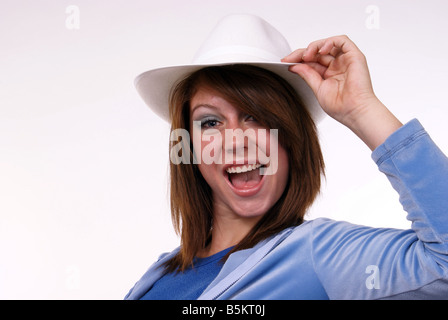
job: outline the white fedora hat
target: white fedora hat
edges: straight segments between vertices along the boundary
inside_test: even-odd
[[[207,66],[215,66],[237,64],[247,64],[260,67],[271,71],[279,75],[289,82],[299,95],[310,113],[316,123],[325,115],[312,90],[301,77],[289,71],[288,67],[294,63],[284,63],[279,61],[292,51],[287,41],[278,30],[264,20],[254,15],[242,14],[237,14],[224,17],[212,31],[197,52],[191,64],[166,67],[149,70],[139,75],[134,81],[138,92],[145,102],[158,116],[169,122],[169,115],[168,104],[172,88],[180,81],[192,73]]]

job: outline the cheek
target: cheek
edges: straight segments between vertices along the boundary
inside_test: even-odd
[[[222,183],[219,183],[222,181],[220,173],[217,168],[216,165],[212,164],[209,165],[207,164],[202,163],[197,165],[200,172],[203,178],[208,185],[211,189],[213,193],[217,192],[219,193],[222,188]]]
[[[210,186],[210,182],[213,181],[212,177],[213,173],[212,169],[212,165],[208,165],[201,163],[197,165],[199,170],[203,177]]]
[[[193,137],[193,148],[197,164],[211,164],[215,163],[222,164],[222,139],[220,134],[217,130],[212,134],[204,135],[196,137]]]

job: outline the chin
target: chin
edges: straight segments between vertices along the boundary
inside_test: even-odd
[[[260,192],[257,196],[249,197],[242,197],[231,194],[225,199],[220,198],[226,203],[226,207],[237,216],[241,218],[260,218],[266,214],[273,206],[278,199],[274,199],[272,192]]]

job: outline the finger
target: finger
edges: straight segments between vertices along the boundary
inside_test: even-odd
[[[330,53],[329,54],[336,58],[340,55],[344,53],[342,51],[340,48],[334,47],[330,50]]]
[[[319,50],[319,54],[324,55],[330,55],[335,58],[336,58],[342,54],[343,54],[342,49],[334,46],[333,45],[331,42],[326,42],[323,47]]]
[[[356,46],[346,35],[341,35],[343,36],[338,36],[332,37],[325,39],[320,48],[320,53],[323,54],[330,54],[336,57],[337,55],[341,54],[346,53],[353,50],[359,50]]]
[[[315,55],[315,59],[312,59],[312,62],[316,62],[323,66],[325,66],[325,68],[328,68],[329,66],[335,59],[336,58],[329,54],[324,55],[320,54]],[[308,60],[312,57],[308,57],[308,59],[306,60]],[[309,62],[311,62],[310,60]]]
[[[303,63],[288,67],[290,71],[295,73],[302,77],[305,81],[311,88],[316,95],[323,80],[322,75],[324,71],[324,67],[320,65],[316,64],[315,65]]]
[[[324,75],[328,68],[320,63],[310,62],[307,62],[302,64],[305,64],[313,69],[320,75],[323,80],[325,79]]]
[[[313,57],[319,54],[327,55],[326,54],[332,55],[335,58],[344,53],[346,53],[352,50],[359,50],[353,42],[346,36],[336,36],[325,39],[318,40],[311,43],[309,45],[305,51],[302,55],[302,59],[305,61],[312,61]]]
[[[286,62],[290,62],[295,63],[304,61],[308,62],[315,61],[313,62],[319,61],[318,55],[324,56],[327,55],[334,56],[332,57],[336,58],[342,54],[346,53],[352,50],[359,50],[356,46],[347,36],[343,35],[344,36],[337,36],[319,40],[310,43],[306,49],[298,49],[294,51],[290,54],[282,59],[281,61]],[[327,66],[329,62],[329,58],[324,58],[325,63],[322,63]]]
[[[305,52],[302,52],[299,58],[304,62],[309,63],[313,62],[318,63],[326,67],[330,67],[329,66],[335,59],[335,57],[330,54],[324,54],[316,53],[314,54],[315,51],[309,51],[307,52],[306,53],[306,57],[304,56]]]
[[[303,49],[298,49],[292,52],[288,55],[281,59],[282,62],[293,63],[301,62],[303,54],[306,49],[302,48]]]
[[[298,49],[282,59],[281,61],[283,62],[294,63],[298,63],[303,62],[303,59],[302,59],[305,49]],[[307,62],[316,62],[326,67],[328,67],[330,64],[334,59],[334,57],[330,55],[322,55],[318,54],[314,57],[308,57]]]
[[[305,61],[316,61],[316,56],[318,53],[325,40],[318,40],[309,44],[307,48],[305,50],[302,55],[302,60]]]

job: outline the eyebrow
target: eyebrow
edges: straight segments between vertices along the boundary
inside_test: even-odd
[[[199,108],[203,107],[207,108],[218,109],[217,107],[209,104],[207,104],[200,103],[196,105],[192,108],[191,113],[191,115],[193,115],[196,109],[197,110]]]

